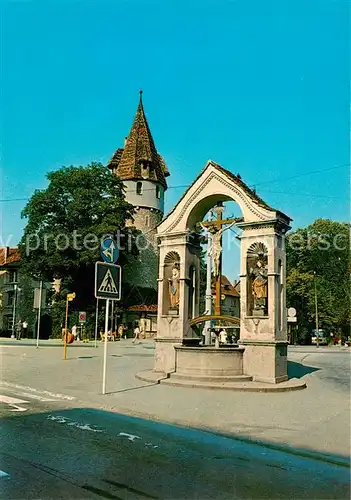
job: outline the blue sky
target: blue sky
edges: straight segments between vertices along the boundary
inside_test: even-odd
[[[34,189],[46,187],[45,172],[70,164],[86,164],[91,161],[106,162],[128,133],[137,105],[139,88],[144,89],[144,105],[155,141],[171,172],[166,207],[171,209],[185,189],[173,186],[190,184],[210,157],[234,173],[239,172],[249,185],[255,185],[259,196],[294,219],[294,227],[305,226],[320,217],[346,221],[349,217],[348,167],[334,168],[349,163],[348,42],[348,2],[341,0],[167,0],[80,0],[0,0],[2,15],[1,134],[2,138],[1,173],[2,241],[15,245],[19,239],[24,223],[19,217],[25,201],[2,201],[30,197]],[[226,265],[232,279],[237,272],[236,265]]]

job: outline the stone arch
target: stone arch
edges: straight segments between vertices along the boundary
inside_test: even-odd
[[[181,261],[179,253],[175,251],[171,251],[167,253],[164,259],[164,265],[172,265],[177,262],[180,264]]]
[[[251,189],[244,183],[239,175],[235,175],[211,161],[209,161],[206,167],[192,185],[187,190],[175,208],[164,220],[159,226],[158,230],[159,234],[172,232],[185,231],[193,228],[196,222],[203,219],[204,215],[216,204],[220,201],[235,201],[240,207],[243,217],[243,222],[247,223],[272,220],[276,219],[278,212],[267,204]]]

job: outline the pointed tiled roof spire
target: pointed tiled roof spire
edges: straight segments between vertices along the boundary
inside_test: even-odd
[[[169,174],[164,161],[157,151],[148,124],[143,107],[142,96],[142,90],[140,90],[140,98],[136,114],[129,134],[125,141],[124,148],[117,149],[107,166],[109,168],[113,170],[115,174],[119,176],[121,180],[142,179],[146,179],[159,182],[166,187],[166,178]]]

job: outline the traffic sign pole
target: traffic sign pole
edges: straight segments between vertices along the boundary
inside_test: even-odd
[[[64,347],[63,360],[66,360],[67,358],[67,347],[68,327],[68,310],[69,302],[75,300],[73,299],[77,296],[76,295],[75,293],[71,293],[66,295],[66,305],[65,324],[64,343]]]
[[[39,302],[38,314],[37,327],[37,337],[36,348],[39,348],[39,342],[40,328],[41,312],[42,294],[43,282],[41,279],[40,283]]]
[[[98,316],[99,304],[99,300],[97,297],[96,302],[96,308],[95,325],[95,348],[97,348],[97,344],[98,326]]]
[[[63,359],[66,360],[67,354],[67,342],[68,324],[68,311],[69,299],[67,294],[66,301],[66,309],[65,320],[65,324],[64,343],[64,348]]]
[[[105,332],[104,347],[104,351],[103,372],[102,393],[102,394],[106,394],[106,378],[107,358],[107,351],[108,333],[109,313],[109,304],[110,300],[108,299],[106,300],[105,321]]]
[[[105,319],[105,329],[104,350],[103,371],[102,394],[106,394],[107,353],[108,331],[109,323],[110,301],[121,300],[121,267],[114,264],[118,259],[119,250],[112,238],[105,238],[100,250],[102,258],[105,262],[96,262],[95,267],[95,296],[97,300],[102,299],[106,300]],[[98,303],[97,301],[96,320],[96,325],[95,340],[97,337],[97,327]],[[110,324],[113,325],[113,318]]]

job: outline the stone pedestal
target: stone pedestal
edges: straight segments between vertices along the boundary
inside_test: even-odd
[[[288,380],[287,369],[287,342],[264,342],[246,341],[239,344],[245,347],[243,359],[243,372],[252,376],[254,381],[258,382],[271,383],[276,384]]]
[[[157,338],[155,340],[155,350],[154,371],[167,374],[173,373],[175,371],[176,361],[176,354],[175,347],[181,345],[180,339],[174,338],[169,338],[165,339]]]

